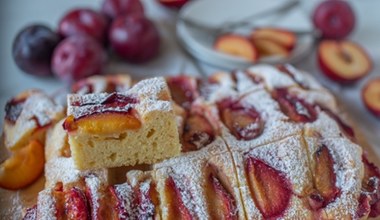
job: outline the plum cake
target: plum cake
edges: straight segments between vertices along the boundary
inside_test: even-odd
[[[75,164],[78,169],[89,169],[106,168],[140,164],[150,164],[178,155],[181,149],[176,120],[167,85],[163,78],[154,78],[152,79],[142,80],[130,89],[123,92],[103,93],[97,93],[81,95],[73,94],[68,96],[68,100],[67,117],[63,124],[64,128],[67,132],[73,159]]]
[[[289,65],[276,66],[258,65],[243,71],[219,72],[204,80],[183,75],[152,79],[142,81],[126,90],[107,93],[90,93],[96,91],[90,89],[68,96],[68,115],[62,128],[60,122],[47,132],[45,173],[47,183],[38,196],[37,205],[26,210],[24,219],[246,219],[365,219],[380,216],[380,169],[367,159],[366,153],[359,144],[355,133],[333,95],[307,74]],[[137,166],[126,166],[121,181],[111,181],[114,174],[107,167],[140,163],[151,163],[142,170]],[[146,160],[153,155],[155,160]]]

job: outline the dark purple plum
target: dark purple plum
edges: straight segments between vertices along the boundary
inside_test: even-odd
[[[114,20],[111,26],[109,33],[109,38],[110,44],[113,50],[121,57],[128,61],[135,62],[144,62],[150,60],[158,55],[160,44],[160,39],[159,32],[151,21],[143,16],[136,14],[131,15],[119,17]]]
[[[47,76],[52,75],[51,66],[51,57],[54,50],[60,39],[59,35],[52,31],[49,27],[39,24],[35,24],[26,27],[19,32],[15,39],[13,43],[12,51],[14,60],[17,66],[23,71],[30,74],[40,76]]]

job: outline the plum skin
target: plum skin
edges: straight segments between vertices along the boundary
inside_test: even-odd
[[[41,24],[33,24],[22,29],[17,35],[13,43],[12,48],[12,52],[13,58],[16,64],[20,69],[26,73],[33,75],[40,76],[52,76],[51,65],[51,59],[53,52],[55,48],[61,40],[59,35],[46,26]]]
[[[149,61],[158,55],[160,46],[160,36],[158,31],[152,22],[148,19],[140,15],[135,14],[130,16],[125,16],[119,17],[113,21],[109,32],[109,36],[110,44],[115,53],[127,61],[138,63]]]

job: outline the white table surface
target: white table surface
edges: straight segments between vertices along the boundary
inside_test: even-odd
[[[100,8],[101,0],[93,0],[89,1],[81,0],[35,0],[31,1],[23,0],[5,0],[0,2],[0,116],[0,123],[4,115],[4,107],[7,100],[11,97],[26,89],[33,88],[40,88],[47,92],[52,93],[63,86],[59,80],[52,78],[44,79],[35,77],[22,73],[13,62],[11,50],[13,40],[18,31],[27,24],[38,22],[46,24],[55,29],[59,20],[68,9],[75,7],[91,7],[96,9]],[[312,73],[321,83],[332,90],[344,103],[348,108],[357,125],[365,132],[369,142],[380,152],[380,120],[371,115],[365,108],[361,101],[360,91],[364,83],[373,77],[380,76],[380,15],[379,11],[380,1],[376,0],[367,0],[363,1],[351,1],[358,19],[355,31],[349,38],[360,43],[368,52],[373,59],[374,67],[369,76],[355,85],[344,87],[339,86],[323,77],[316,63],[315,52],[296,66]],[[175,22],[176,14],[160,6],[153,0],[143,0],[147,15],[158,25],[162,38],[162,44],[160,56],[151,62],[139,65],[135,65],[126,63],[114,62],[107,67],[111,71],[126,72],[137,78],[142,78],[152,76],[183,73],[192,74],[197,74],[197,70],[192,63],[180,49],[175,39]],[[304,0],[301,8],[306,13],[310,13],[316,1]],[[211,73],[217,69],[205,65],[201,65],[206,72]]]

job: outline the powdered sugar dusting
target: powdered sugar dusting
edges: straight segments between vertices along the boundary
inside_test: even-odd
[[[110,112],[128,112],[134,108],[140,108],[143,112],[148,111],[160,110],[165,111],[172,109],[171,103],[167,101],[161,101],[163,94],[169,91],[165,79],[160,77],[140,81],[130,89],[124,92],[110,93],[112,94],[102,93],[98,93],[82,95],[78,95],[74,94],[68,95],[68,105],[67,114],[72,115],[77,119],[90,114]],[[114,95],[118,99],[114,101],[116,103],[107,103],[107,100],[111,99]]]
[[[236,79],[237,83],[237,89],[241,94],[255,92],[253,91],[265,89],[264,88],[264,83],[260,82],[255,82],[251,76],[253,75],[246,71],[236,71],[235,74]],[[261,77],[256,77],[259,78],[260,81]]]
[[[152,179],[148,179],[144,181],[136,181],[132,184],[128,183],[119,184],[114,186],[115,192],[118,198],[119,204],[118,202],[119,216],[120,219],[152,219],[155,215],[155,207],[151,200],[149,192],[151,187]]]
[[[309,103],[316,104],[320,105],[331,110],[332,112],[336,112],[338,108],[336,100],[332,94],[326,91],[319,91],[303,90],[299,88],[294,87],[289,89],[289,92],[297,95],[297,97],[303,99]]]
[[[158,100],[156,99],[161,99],[160,94],[163,92],[168,92],[168,87],[166,82],[164,78],[162,77],[156,77],[148,79],[142,80],[136,84],[130,89],[127,92],[130,94],[137,94],[141,98],[146,98],[153,99]]]
[[[141,115],[142,115],[149,112],[159,111],[164,112],[168,112],[173,111],[173,107],[171,102],[165,101],[157,100],[159,101],[150,100],[146,100],[135,106],[135,107]]]
[[[6,121],[7,129],[4,129],[5,135],[5,145],[8,147],[13,147],[16,143],[19,144],[20,139],[23,138],[26,133],[31,132],[39,127],[44,127],[49,125],[53,122],[60,119],[63,115],[63,108],[61,105],[57,105],[55,102],[42,92],[33,90],[22,106],[22,109],[14,125]]]
[[[100,181],[105,181],[107,171],[105,169],[81,171],[76,168],[73,159],[70,157],[56,157],[46,162],[45,167],[46,187],[54,186],[58,182],[62,182],[63,184],[72,183],[78,181],[82,177],[84,177],[90,174],[96,174],[102,180]]]
[[[158,165],[159,169],[156,170],[158,177],[159,185],[165,185],[168,178],[170,177],[174,180],[175,185],[178,189],[183,204],[189,211],[191,215],[196,218],[203,219],[207,219],[207,207],[204,196],[201,194],[202,190],[200,183],[203,177],[202,174],[202,165],[201,160],[199,160],[195,157],[191,157],[182,156],[182,157],[173,159],[175,161],[168,161],[161,165]],[[162,211],[165,213],[165,210]]]
[[[137,100],[133,96],[131,97],[126,94],[120,93],[116,94],[116,93],[109,94],[105,93],[100,93],[96,94],[76,95],[68,95],[68,101],[69,105],[67,111],[67,115],[73,115],[77,119],[87,115],[98,113],[113,112],[122,112],[120,113],[129,112],[136,104]],[[112,96],[117,95],[121,97],[125,97],[127,103],[123,103],[119,105],[107,104],[103,103]]]
[[[247,107],[251,106],[257,110],[261,117],[263,121],[263,133],[259,136],[253,139],[248,141],[242,140],[237,140],[231,133],[228,128],[222,125],[222,136],[226,141],[228,146],[232,149],[243,149],[247,148],[261,145],[278,140],[282,139],[289,136],[294,135],[301,133],[302,129],[302,124],[292,123],[294,122],[289,121],[288,117],[282,113],[279,106],[277,102],[272,99],[268,92],[263,90],[259,90],[242,97],[240,101],[242,105]]]
[[[282,73],[276,68],[272,66],[263,64],[265,65],[256,65],[248,69],[248,70],[251,74],[260,76],[264,81],[268,89],[271,90],[275,88],[286,87],[290,87],[298,84],[292,80],[288,75]]]
[[[54,199],[52,195],[52,188],[47,188],[39,193],[38,198],[37,209],[37,213],[38,219],[43,220],[53,220],[57,219],[55,215],[56,211],[55,203]]]
[[[23,110],[19,118],[21,121],[24,120],[29,120],[35,117],[37,118],[38,125],[41,127],[45,126],[51,123],[55,118],[58,113],[63,111],[63,107],[59,105],[56,105],[50,98],[45,95],[41,93],[37,93],[28,98],[25,102]]]
[[[141,202],[138,208],[138,214],[137,216],[142,218],[144,219],[148,219],[153,217],[155,213],[155,208],[153,203],[152,202],[150,197],[149,196],[149,191],[151,187],[151,180],[147,180],[143,182],[142,182],[139,187],[141,194]]]
[[[192,216],[197,216],[202,212],[199,207],[202,203],[198,203],[197,200],[198,198],[194,196],[196,194],[193,192],[197,192],[197,188],[194,187],[194,184],[191,184],[192,179],[191,179],[187,176],[183,174],[178,174],[174,173],[170,175],[172,177],[179,192],[183,203],[189,211],[190,212]]]
[[[299,84],[306,85],[309,89],[318,90],[323,90],[322,86],[308,73],[301,70],[296,69],[295,67],[289,64],[285,64],[286,68],[291,72],[294,77],[294,79],[295,81],[301,83]]]
[[[293,136],[295,137],[290,137],[277,142],[262,146],[249,151],[244,157],[251,157],[259,159],[273,168],[283,173],[292,184],[294,188],[293,189],[296,194],[302,195],[306,188],[308,188],[311,181],[311,175],[308,168],[307,153],[303,147],[301,140],[301,136]]]
[[[119,203],[119,208],[120,210],[118,214],[119,214],[119,219],[126,219],[135,217],[133,214],[133,208],[132,210],[133,200],[133,190],[131,186],[127,183],[122,184],[116,185],[114,187],[116,195],[117,195]]]
[[[99,206],[99,202],[103,196],[104,195],[100,192],[101,184],[102,184],[99,178],[94,175],[90,175],[85,178],[86,185],[89,190],[91,197],[92,210],[91,211],[92,219],[96,219],[98,218]]]
[[[58,157],[49,161],[45,164],[45,168],[46,186],[51,186],[55,185],[56,182],[61,182],[64,184],[74,182],[78,180],[79,180],[81,172],[75,168],[74,161],[70,158],[62,157]]]
[[[336,175],[336,186],[341,190],[341,194],[333,203],[329,204],[326,208],[327,213],[333,212],[338,219],[340,215],[349,215],[353,217],[355,216],[358,203],[358,199],[360,194],[362,174],[363,173],[361,163],[362,165],[361,154],[362,156],[362,151],[360,147],[352,143],[348,139],[338,138],[336,139],[324,139],[323,143],[330,148],[330,152],[334,160],[334,171]]]
[[[322,136],[325,137],[339,137],[343,136],[341,129],[335,120],[334,120],[324,112],[320,111],[318,114],[317,118],[314,122],[310,123],[306,123],[304,128],[307,133],[312,133],[316,131],[317,132]]]
[[[323,210],[332,218],[340,218],[355,217],[361,185],[361,180],[363,177],[363,165],[361,160],[362,150],[360,147],[354,144],[349,140],[345,138],[321,138],[317,137],[311,138],[305,137],[308,144],[309,151],[314,154],[322,144],[327,147],[334,161],[334,172],[336,176],[336,186],[340,191],[340,195]]]

